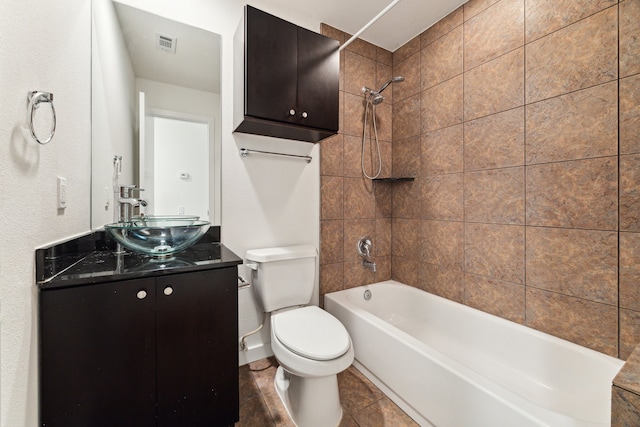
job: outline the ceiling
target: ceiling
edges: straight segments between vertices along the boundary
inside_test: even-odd
[[[221,40],[219,35],[210,32],[142,11],[115,1],[114,4],[137,77],[204,90],[220,94],[220,58]],[[463,4],[467,0],[401,0],[362,34],[360,38],[393,52]],[[391,0],[261,0],[272,9],[287,10],[293,15],[303,17],[309,22],[322,22],[351,34],[356,33],[390,4]],[[169,54],[156,48],[156,33],[177,38],[176,54]],[[247,0],[233,0],[243,4]]]
[[[467,1],[468,0],[401,0],[396,5],[359,37],[392,52],[418,35]],[[271,4],[277,5],[281,8],[292,9],[298,14],[325,23],[350,34],[356,33],[393,1],[391,0],[266,0]]]

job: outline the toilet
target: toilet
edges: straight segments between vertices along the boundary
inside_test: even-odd
[[[270,313],[272,351],[279,364],[274,381],[277,392],[293,422],[299,427],[321,427],[336,426],[340,423],[342,412],[339,396],[337,374],[348,368],[354,360],[354,351],[349,334],[339,320],[317,306],[309,305],[313,294],[317,251],[313,245],[293,246],[257,249],[246,251],[247,266],[252,270],[252,285],[258,303],[264,312]]]

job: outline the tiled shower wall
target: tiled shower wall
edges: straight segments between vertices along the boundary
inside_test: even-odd
[[[393,53],[391,73],[387,53],[363,43],[343,53],[341,135],[322,143],[321,287],[323,293],[391,277],[408,284],[614,356],[625,359],[640,341],[640,0],[472,0]],[[392,132],[385,128],[384,160],[395,175],[415,176],[415,182],[373,185],[358,176],[360,157],[354,153],[355,138],[362,135],[362,96],[358,86],[383,82],[392,75],[403,75],[406,81],[393,87],[392,111]],[[357,265],[355,242],[362,233],[371,233],[381,268],[377,277]],[[379,109],[383,124],[389,124],[386,110]],[[324,28],[337,38],[345,34]]]

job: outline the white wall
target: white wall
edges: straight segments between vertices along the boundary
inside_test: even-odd
[[[90,47],[91,9],[89,0],[28,1],[10,0],[2,2],[0,17],[0,86],[0,215],[2,219],[0,233],[0,426],[37,426],[37,293],[34,270],[34,249],[39,245],[89,230],[90,198],[91,133],[90,128]],[[57,117],[57,132],[49,145],[40,146],[24,133],[27,92],[35,89],[53,92]],[[66,177],[68,189],[68,207],[62,212],[57,210],[56,176]]]
[[[0,426],[37,426],[37,291],[34,285],[34,248],[90,230],[91,102],[91,29],[90,0],[22,1],[4,1],[0,22],[0,82],[2,89],[0,100],[0,210],[3,220],[0,229]],[[222,103],[222,237],[225,244],[241,256],[248,248],[297,243],[319,244],[319,147],[311,144],[232,134],[233,34],[242,14],[243,1],[186,0],[159,4],[156,0],[129,0],[128,4],[221,34],[223,38]],[[36,89],[54,92],[58,118],[58,131],[50,145],[40,146],[24,135],[27,91]],[[281,150],[298,154],[310,154],[315,158],[311,164],[297,160],[256,155],[241,160],[237,151],[241,146],[273,151]],[[259,317],[246,290],[241,295],[241,332],[254,328]],[[303,17],[291,16],[288,9],[272,10],[266,0],[251,2],[255,6],[316,31],[320,25]],[[68,186],[68,208],[62,213],[56,209],[56,179],[58,175],[66,177]],[[265,350],[260,343],[255,343],[256,355]]]

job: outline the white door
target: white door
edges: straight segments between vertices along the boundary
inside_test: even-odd
[[[181,214],[196,215],[205,220],[209,220],[209,127],[207,123],[155,116],[153,120],[153,214],[160,215]]]

